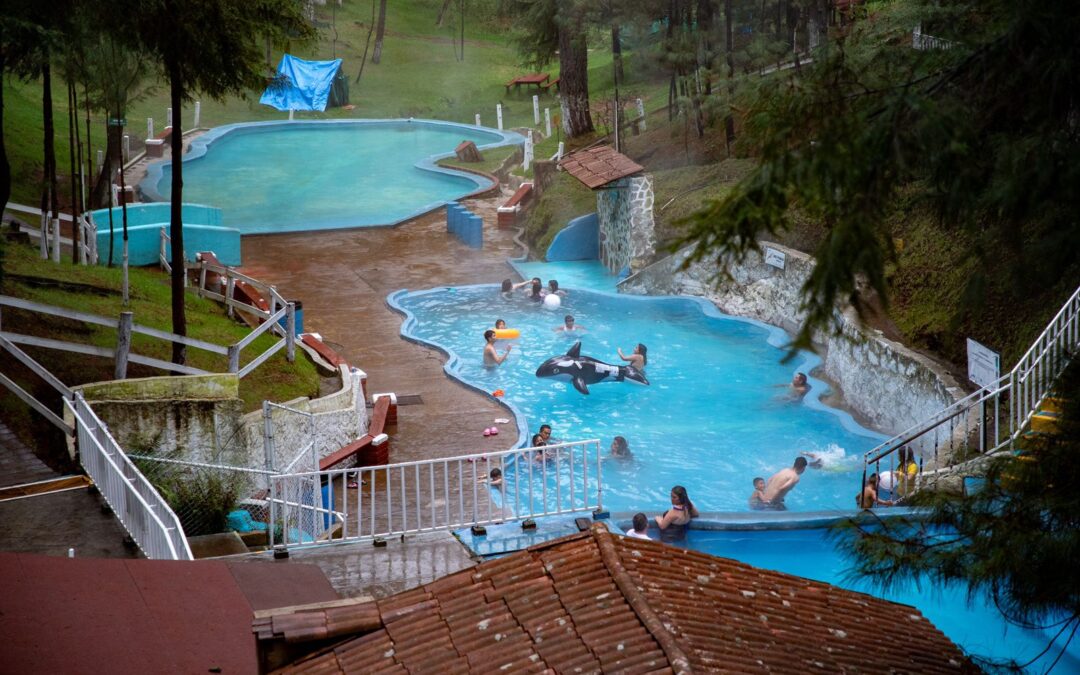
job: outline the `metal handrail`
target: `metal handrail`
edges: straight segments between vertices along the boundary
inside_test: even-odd
[[[1051,320],[1010,372],[1002,376],[991,385],[983,388],[950,405],[929,419],[919,423],[883,442],[864,454],[863,484],[871,464],[878,470],[882,461],[889,460],[891,468],[895,468],[894,455],[903,447],[918,449],[914,442],[932,435],[934,470],[926,472],[935,476],[940,474],[938,451],[943,436],[950,450],[971,445],[972,433],[977,434],[979,454],[994,453],[1006,447],[1013,447],[1068,362],[1072,353],[1080,342],[1080,287],[1079,286]],[[919,453],[925,458],[927,453]]]
[[[271,544],[304,545],[331,540],[324,530],[337,528],[333,541],[354,540],[453,529],[476,525],[603,509],[600,442],[594,439],[546,446],[373,466],[284,474],[270,477]],[[499,468],[502,479],[494,486],[487,482],[491,470]],[[284,541],[276,541],[279,529]],[[326,504],[322,501],[326,485]]]
[[[190,560],[194,559],[181,524],[174,511],[130,460],[113,438],[105,425],[96,415],[80,393],[76,392],[74,399],[64,401],[75,420],[80,462],[121,524],[146,556],[151,559]]]

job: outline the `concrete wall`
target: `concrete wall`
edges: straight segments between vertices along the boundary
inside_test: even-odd
[[[77,387],[123,448],[130,453],[166,454],[175,459],[264,469],[268,463],[264,442],[264,418],[262,410],[243,414],[243,404],[238,395],[238,381],[234,373],[195,376],[146,378],[97,383]],[[342,388],[333,394],[316,399],[303,398],[288,402],[289,407],[309,415],[273,408],[271,418],[276,451],[270,464],[280,471],[313,439],[315,453],[301,470],[312,470],[319,459],[367,432],[368,412],[360,389],[360,377],[343,365],[340,369]]]
[[[879,331],[862,329],[855,314],[849,310],[838,314],[842,335],[818,335],[819,351],[823,358],[823,374],[840,387],[845,403],[884,433],[898,433],[927,418],[964,395],[950,374],[938,364],[900,344],[884,338]],[[761,254],[752,254],[742,263],[727,266],[732,278],[714,283],[711,279],[719,269],[715,258],[681,269],[690,249],[683,249],[620,283],[619,290],[626,293],[694,295],[708,298],[724,313],[757,319],[794,333],[806,316],[800,309],[800,291],[814,264],[814,259],[803,253],[777,245],[762,242],[766,246],[785,254],[785,269],[766,265]]]
[[[599,220],[596,212],[572,219],[566,226],[555,235],[544,257],[547,262],[553,262],[587,260],[597,260],[599,256]]]

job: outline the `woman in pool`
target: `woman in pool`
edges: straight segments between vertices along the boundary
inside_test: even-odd
[[[546,294],[553,294],[566,297],[567,293],[565,290],[560,289],[558,281],[554,279],[550,279],[548,283],[548,289]]]
[[[628,362],[632,366],[642,373],[644,373],[647,362],[647,349],[644,344],[638,343],[634,349],[633,353],[626,355],[622,352],[621,348],[617,348],[619,357]]]
[[[661,532],[661,541],[677,541],[685,538],[691,519],[699,516],[699,513],[690,500],[684,486],[677,485],[672,488],[670,495],[672,507],[662,515],[656,516],[655,519]]]
[[[511,299],[514,290],[532,284],[531,279],[514,284],[511,279],[506,279],[502,281],[500,293],[504,299]]]
[[[618,458],[629,458],[632,456],[626,438],[621,436],[615,436],[611,445],[611,456]]]
[[[541,280],[538,278],[533,278],[530,283],[529,299],[537,302],[541,302],[543,298],[543,288]]]

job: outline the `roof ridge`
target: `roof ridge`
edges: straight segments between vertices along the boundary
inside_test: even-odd
[[[673,671],[677,673],[693,673],[689,659],[658,615],[652,608],[644,594],[637,586],[623,564],[615,547],[614,536],[603,523],[593,523],[592,533],[597,543],[602,561],[629,605],[647,630],[657,642],[665,654]]]

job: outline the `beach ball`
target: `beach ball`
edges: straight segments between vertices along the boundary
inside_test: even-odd
[[[550,294],[544,297],[543,304],[545,308],[555,310],[553,309],[558,309],[561,305],[561,300],[559,296],[555,294]]]

